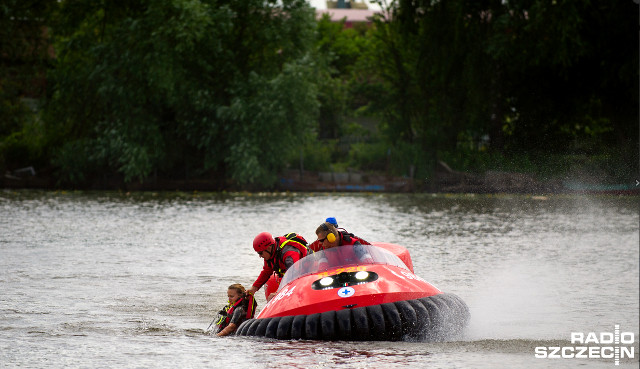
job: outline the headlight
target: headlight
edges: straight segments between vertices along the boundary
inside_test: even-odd
[[[333,283],[334,279],[331,277],[324,277],[319,281],[320,285],[325,286],[329,286]]]
[[[356,272],[344,272],[330,276],[326,276],[313,282],[311,286],[313,290],[324,290],[359,285],[366,283],[372,282],[378,279],[378,274],[372,271],[360,271]]]

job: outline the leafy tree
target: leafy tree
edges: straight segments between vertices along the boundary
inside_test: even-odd
[[[52,0],[6,0],[0,7],[0,173],[18,167],[43,163],[43,134],[36,112],[38,99],[43,97],[46,83],[45,75],[51,57],[48,42],[49,30],[46,23],[49,14],[56,2]],[[25,101],[32,101],[27,105]]]
[[[394,0],[387,4],[384,15],[377,19],[375,28],[380,47],[376,56],[379,76],[388,92],[377,99],[383,115],[385,131],[398,152],[403,150],[405,159],[394,162],[413,163],[421,175],[431,172],[439,150],[456,150],[461,137],[477,138],[489,134],[491,151],[512,153],[535,152],[543,153],[582,150],[593,153],[615,142],[626,147],[637,146],[637,109],[637,36],[632,32],[637,6],[630,2],[574,0],[446,1]]]
[[[320,106],[319,129],[318,136],[323,139],[335,139],[344,135],[345,115],[353,115],[353,111],[363,105],[359,98],[361,94],[353,91],[358,83],[356,75],[360,72],[360,61],[370,48],[369,41],[369,29],[365,26],[356,26],[346,29],[344,19],[336,23],[326,13],[317,23],[316,59],[319,63],[319,77],[318,81]]]
[[[601,147],[613,138],[619,144],[628,145],[622,137],[632,133],[637,114],[637,81],[637,36],[631,31],[636,25],[636,19],[628,15],[637,11],[637,5],[627,2],[565,0],[561,1],[509,1],[504,4],[504,11],[496,18],[493,32],[487,43],[487,52],[493,61],[502,68],[502,110],[510,119],[507,130],[493,129],[491,136],[508,135],[511,150],[546,150],[559,151]]]
[[[380,77],[385,82],[388,93],[378,104],[383,110],[385,132],[398,153],[405,158],[400,161],[404,167],[415,166],[419,176],[426,176],[433,172],[438,150],[455,148],[457,136],[469,126],[477,125],[481,116],[486,115],[486,108],[476,97],[481,96],[480,89],[484,88],[484,74],[476,72],[482,65],[482,51],[476,44],[484,32],[480,13],[475,10],[479,7],[474,2],[456,1],[439,2],[423,1],[393,1],[384,14],[376,20],[376,34],[380,47],[375,58],[378,62]]]
[[[172,178],[228,177],[240,184],[262,183],[267,186],[275,182],[275,173],[300,141],[296,138],[314,121],[316,106],[313,64],[308,55],[313,35],[313,12],[302,0],[274,1],[248,0],[239,1],[143,0],[132,2],[96,2],[77,0],[63,2],[59,16],[60,30],[57,46],[60,52],[54,77],[55,85],[49,108],[49,126],[64,143],[56,159],[63,179],[73,181],[94,179],[100,173],[119,173],[125,181],[144,180],[153,175]],[[76,173],[84,173],[89,177],[79,178]],[[80,157],[71,153],[80,150]]]

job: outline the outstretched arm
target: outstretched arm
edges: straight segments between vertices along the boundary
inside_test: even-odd
[[[226,336],[234,332],[237,328],[236,324],[232,323],[229,323],[222,331],[217,334],[217,336]]]
[[[267,266],[266,261],[263,269],[258,277],[249,290],[253,293],[254,293],[260,289],[269,279],[273,273],[273,269],[268,265]]]
[[[260,288],[253,286],[252,286],[248,289],[247,289],[245,293],[250,294],[255,294],[255,292]]]

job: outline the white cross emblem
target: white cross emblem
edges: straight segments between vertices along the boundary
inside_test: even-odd
[[[341,297],[346,298],[344,297],[349,297],[355,294],[355,290],[351,287],[343,287],[338,290],[337,294]]]

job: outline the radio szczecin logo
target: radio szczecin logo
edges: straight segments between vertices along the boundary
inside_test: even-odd
[[[619,365],[620,359],[627,358],[633,359],[635,356],[635,347],[629,345],[635,344],[635,335],[631,332],[620,332],[620,325],[614,325],[614,332],[603,332],[599,333],[591,332],[586,333],[582,332],[571,332],[571,344],[574,346],[556,347],[552,346],[548,347],[542,346],[536,347],[534,356],[537,358],[562,359],[572,358],[585,359],[613,359],[616,366]]]

